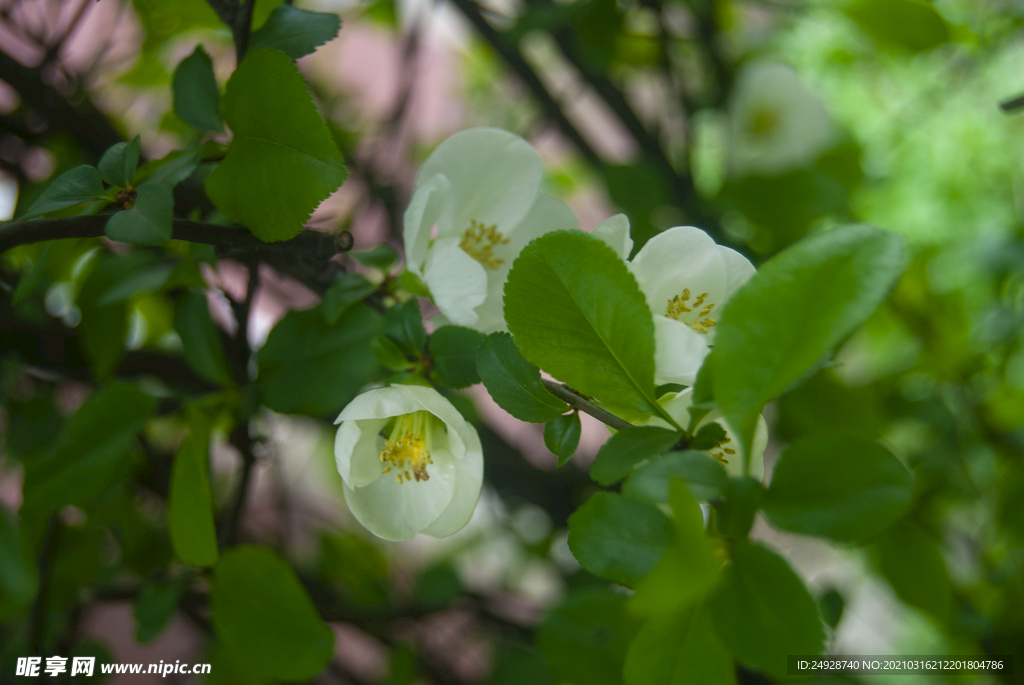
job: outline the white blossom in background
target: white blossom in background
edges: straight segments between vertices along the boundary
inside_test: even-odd
[[[834,141],[833,125],[822,101],[802,84],[796,72],[790,66],[776,62],[755,62],[744,67],[738,74],[729,106],[730,168],[734,175],[758,174],[769,175],[781,173],[810,163]]]
[[[654,320],[655,336],[655,384],[675,383],[692,386],[714,339],[717,320],[724,305],[737,289],[755,273],[753,265],[744,257],[732,249],[718,245],[703,231],[694,227],[684,226],[669,229],[651,238],[628,265],[646,299]]]
[[[726,436],[724,440],[705,452],[723,464],[729,476],[743,476],[743,456],[740,442],[737,435],[729,426],[716,408],[710,412],[698,423],[695,432],[709,423],[716,422],[724,429]],[[748,475],[760,481],[764,475],[764,464],[763,457],[768,441],[767,425],[763,417],[759,415],[751,447],[750,469]],[[667,394],[658,402],[676,422],[685,427],[689,425],[691,418],[688,410],[692,405],[692,388],[688,388],[676,394]],[[673,429],[664,419],[654,416],[641,425],[653,425]]]
[[[340,424],[335,441],[336,464],[343,481],[345,498],[350,511],[363,526],[381,538],[398,541],[407,540],[420,533],[435,537],[450,536],[468,524],[479,498],[482,484],[483,464],[482,446],[475,428],[464,420],[452,404],[431,387],[395,385],[365,392],[356,397],[341,413],[335,423]]]
[[[473,328],[485,333],[506,330],[503,313],[503,289],[513,262],[529,241],[551,231],[577,228],[576,216],[563,202],[539,193],[544,168],[538,154],[523,138],[499,129],[479,128],[456,133],[438,146],[423,165],[417,177],[413,195],[404,217],[404,240],[408,270],[422,279],[446,322]]]

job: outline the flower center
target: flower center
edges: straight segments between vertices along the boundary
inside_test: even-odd
[[[497,224],[487,226],[475,220],[471,220],[471,225],[463,234],[459,244],[460,248],[474,259],[486,267],[495,270],[505,261],[494,256],[493,251],[494,247],[509,243],[509,239],[504,237],[497,229]]]
[[[768,107],[758,107],[752,113],[748,121],[748,130],[754,137],[763,138],[769,138],[774,133],[778,126],[780,117],[777,111]]]
[[[711,456],[724,465],[729,463],[726,457],[735,455],[736,453],[735,449],[725,446],[732,442],[731,438],[727,437],[709,450]]]
[[[417,411],[397,418],[379,458],[383,464],[382,473],[386,474],[394,470],[399,483],[408,482],[414,479],[418,482],[429,480],[429,475],[426,470],[427,466],[433,463],[430,456],[431,444],[431,432],[433,417],[428,411]]]
[[[665,316],[690,326],[699,333],[704,334],[718,323],[710,315],[715,307],[715,303],[704,303],[709,294],[705,292],[701,293],[691,302],[691,293],[688,288],[668,301]]]

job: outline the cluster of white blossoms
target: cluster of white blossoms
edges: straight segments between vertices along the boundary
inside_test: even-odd
[[[539,154],[524,140],[503,130],[480,128],[457,133],[437,147],[420,170],[404,222],[407,269],[421,279],[441,313],[433,322],[466,326],[484,333],[507,330],[503,310],[503,290],[514,260],[530,241],[551,231],[578,229],[574,213],[560,201],[539,193],[543,169]],[[339,414],[335,455],[350,512],[371,532],[388,540],[407,540],[420,533],[436,537],[451,535],[466,525],[475,507],[482,485],[483,457],[479,437],[452,404],[432,388],[416,385],[396,385],[364,392]],[[654,237],[630,260],[633,245],[626,216],[616,215],[595,228],[592,234],[610,246],[627,265],[644,294],[655,323],[656,383],[692,386],[713,341],[717,317],[726,301],[754,272],[754,266],[735,251],[718,245],[702,230],[687,226],[672,228]],[[735,435],[717,412],[710,412],[697,427],[717,420],[726,431],[726,439],[708,452],[733,475],[743,474]],[[683,426],[689,423],[690,389],[667,394],[660,400],[667,413]],[[749,474],[760,478],[767,433],[762,418],[753,443]],[[649,418],[648,423],[662,426],[660,418]]]

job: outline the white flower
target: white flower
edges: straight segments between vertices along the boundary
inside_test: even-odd
[[[417,177],[414,193],[404,217],[404,239],[408,269],[424,281],[444,318],[451,323],[471,327],[487,333],[506,329],[503,314],[503,289],[513,262],[526,243],[550,231],[577,228],[576,216],[564,203],[539,193],[543,172],[540,156],[523,138],[499,129],[479,128],[456,133],[438,146],[426,161]]]
[[[628,265],[645,297],[654,319],[655,335],[655,380],[657,384],[674,383],[692,385],[713,341],[717,319],[723,306],[736,290],[754,274],[755,268],[746,258],[729,248],[717,245],[705,232],[697,228],[685,226],[669,229],[651,238]]]
[[[746,66],[738,75],[730,104],[730,166],[735,175],[754,174],[776,174],[811,163],[833,140],[833,126],[823,103],[802,85],[795,71],[787,65],[775,62],[758,62]]]
[[[481,491],[483,466],[482,448],[476,430],[464,420],[454,406],[434,389],[422,386],[396,385],[368,391],[358,396],[341,412],[335,423],[340,423],[335,444],[336,463],[344,484],[344,492],[349,509],[361,524],[377,536],[390,540],[409,540],[419,532],[435,537],[449,536],[464,527],[472,515]]]
[[[719,411],[716,409],[709,412],[698,424],[695,431],[712,422],[716,422],[725,430],[726,438],[717,445],[706,452],[721,463],[729,476],[743,476],[743,457],[739,438],[726,422]],[[659,403],[676,422],[685,427],[689,425],[691,418],[688,410],[692,404],[692,388],[688,388],[676,394],[669,394],[660,399]],[[759,416],[752,443],[749,475],[759,481],[763,479],[764,473],[763,455],[766,448],[768,439],[767,426],[763,416]],[[660,417],[652,417],[641,425],[654,425],[667,428],[674,428]]]

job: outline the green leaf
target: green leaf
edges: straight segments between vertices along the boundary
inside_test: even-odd
[[[919,0],[855,0],[846,7],[845,12],[863,30],[884,45],[895,46],[915,52],[928,50],[948,42],[951,38],[948,26],[932,4]]]
[[[152,416],[155,409],[155,400],[134,385],[122,382],[114,382],[90,395],[66,423],[46,454],[26,464],[24,491],[26,509],[37,511],[52,511],[68,504],[88,507],[109,487],[123,477],[129,465],[127,458],[136,441],[136,434]]]
[[[141,143],[140,136],[136,136],[132,141],[116,143],[105,151],[97,166],[100,175],[105,182],[114,186],[127,187],[131,185],[133,177],[137,169],[139,160]]]
[[[671,543],[660,562],[638,585],[636,594],[631,598],[631,608],[635,614],[646,616],[666,616],[692,608],[707,592],[715,578],[721,563],[715,556],[711,543],[705,531],[703,513],[683,481],[676,479],[670,483],[669,502],[673,516],[673,535]]]
[[[41,281],[47,267],[51,252],[53,242],[47,242],[39,256],[32,265],[31,270],[20,279],[17,287],[12,296],[12,303],[17,304],[23,300],[34,291]]]
[[[443,326],[435,331],[430,337],[428,347],[438,377],[442,384],[452,388],[464,388],[481,381],[476,366],[478,352],[485,338],[484,334],[472,329],[456,326]]]
[[[108,238],[115,241],[134,244],[159,246],[171,239],[173,232],[172,223],[174,202],[172,192],[168,186],[152,183],[146,183],[137,188],[137,196],[131,209],[125,209],[114,213],[106,223],[104,231]]]
[[[127,301],[139,293],[157,291],[165,284],[176,267],[171,263],[156,263],[151,265],[145,265],[121,280],[100,295],[96,300],[96,306],[107,306]]]
[[[745,538],[748,534],[753,525],[756,512],[760,507],[764,497],[764,488],[760,481],[750,477],[734,477],[729,479],[724,495],[724,501],[718,506],[719,522],[719,529],[725,537],[737,539]]]
[[[499,658],[490,679],[486,681],[488,685],[522,685],[527,683],[531,685],[555,685],[551,677],[544,659],[540,654],[515,645],[506,645],[507,652]]]
[[[88,165],[82,165],[65,172],[55,179],[40,195],[18,221],[24,221],[73,206],[93,201],[103,193],[102,179],[96,168]]]
[[[711,606],[716,633],[732,654],[742,663],[775,678],[784,678],[787,673],[787,654],[810,655],[821,652],[825,636],[815,602],[800,579],[783,558],[756,544],[741,542],[735,546],[731,563],[724,569],[712,595]]]
[[[734,685],[736,681],[733,659],[715,633],[710,614],[704,605],[699,606],[672,615],[655,617],[648,620],[630,645],[624,668],[624,674],[626,685],[687,685],[694,682],[703,685]]]
[[[128,310],[125,302],[101,304],[104,294],[117,287],[126,280],[132,279],[143,265],[151,263],[151,257],[141,252],[138,254],[130,253],[122,257],[112,253],[103,253],[83,282],[78,302],[81,313],[81,321],[77,327],[79,348],[98,379],[107,379],[119,365],[124,353],[124,345],[128,330]]]
[[[398,253],[390,246],[385,244],[378,246],[367,252],[349,253],[348,256],[354,259],[361,264],[381,271],[386,272],[398,261]]]
[[[590,469],[590,476],[600,484],[606,486],[612,485],[628,475],[636,465],[646,460],[652,459],[669,450],[680,440],[680,434],[674,431],[652,426],[634,426],[617,432],[601,447]]]
[[[403,303],[397,304],[386,311],[384,321],[384,333],[402,348],[404,352],[418,358],[424,354],[427,346],[427,338],[417,297],[413,297]]]
[[[542,384],[539,369],[523,358],[511,337],[506,333],[491,333],[481,346],[477,360],[477,371],[490,395],[500,407],[513,416],[523,421],[538,423],[550,421],[565,413],[569,408],[566,404],[549,393]]]
[[[0,558],[4,559],[0,566],[0,619],[6,619],[19,613],[31,604],[36,595],[38,584],[37,564],[30,554],[26,554],[27,548],[18,519],[14,514],[10,513],[6,507],[0,505]]]
[[[174,325],[183,345],[185,362],[201,377],[212,383],[226,387],[234,387],[234,379],[223,347],[219,330],[211,319],[206,296],[200,292],[189,292],[183,300],[176,315]]]
[[[315,12],[298,9],[289,4],[281,4],[274,9],[263,26],[252,33],[248,50],[253,51],[265,48],[272,48],[282,51],[295,60],[313,52],[319,46],[333,39],[337,34],[341,25],[341,20],[336,14]]]
[[[195,148],[171,152],[161,159],[146,164],[137,172],[135,180],[141,185],[152,184],[165,186],[172,189],[191,175],[200,164],[200,150]]]
[[[283,413],[298,413],[319,416],[337,412],[354,397],[365,384],[377,376],[379,369],[368,344],[382,329],[380,317],[366,305],[358,304],[345,313],[335,326],[328,326],[318,308],[287,314],[271,331],[265,344],[258,353],[259,373],[257,380],[262,400],[270,409]]]
[[[584,587],[571,592],[561,603],[550,610],[538,631],[537,641],[538,649],[546,659],[554,682],[578,685],[620,685],[622,681],[622,669],[628,648],[639,627],[637,620],[627,613],[625,597],[607,588],[599,587]]]
[[[655,505],[607,492],[597,492],[568,519],[569,532],[568,545],[583,567],[595,574],[631,588],[655,567],[672,541],[672,523]]]
[[[218,210],[230,219],[244,226],[265,242],[285,240],[298,234],[314,209],[342,184],[346,176],[341,156],[294,63],[281,51],[265,49],[249,53],[228,81],[222,105],[224,119],[234,133],[226,157],[206,179],[206,191]]]
[[[903,243],[897,236],[866,225],[851,225],[811,235],[769,260],[728,302],[718,324],[713,356],[714,372],[712,381],[715,399],[730,425],[736,429],[747,452],[763,405],[800,378],[880,305],[903,269]]]
[[[215,568],[211,595],[212,619],[218,638],[226,643],[235,654],[247,661],[254,671],[270,678],[292,681],[307,680],[317,675],[330,661],[334,646],[334,634],[319,616],[313,603],[289,565],[276,552],[264,547],[244,545],[226,550]]]
[[[172,468],[168,501],[168,525],[172,544],[179,559],[187,564],[198,567],[208,567],[217,563],[218,556],[216,531],[214,524],[212,499],[209,480],[209,445],[214,417],[200,406],[194,405],[189,410],[189,434],[183,441],[175,456]]]
[[[689,447],[694,450],[710,450],[725,441],[727,437],[724,428],[718,423],[713,421],[701,427],[690,441]]]
[[[546,423],[543,435],[546,447],[558,457],[558,467],[564,466],[573,456],[578,446],[581,435],[581,424],[578,412],[573,412],[556,418]]]
[[[448,606],[463,593],[463,589],[456,570],[448,563],[441,563],[425,570],[418,578],[413,593],[417,604],[427,608],[440,609]]]
[[[374,546],[356,535],[330,535],[324,534],[321,538],[322,565],[321,572],[326,582],[343,584],[348,598],[357,603],[367,605],[379,605],[388,600],[388,566],[387,557]]]
[[[607,403],[649,413],[662,413],[654,398],[654,338],[653,321],[644,296],[623,261],[604,242],[583,232],[557,231],[545,235],[529,243],[514,263],[505,288],[505,315],[509,328],[525,358],[577,390]]]
[[[398,345],[388,337],[384,335],[379,335],[370,341],[370,349],[374,357],[381,365],[390,370],[395,371],[399,371],[411,369],[414,365],[408,358]]]
[[[871,558],[881,574],[889,583],[898,597],[907,605],[931,614],[944,624],[953,617],[955,609],[955,597],[940,545],[942,538],[927,531],[913,521],[904,521],[888,530],[876,541],[871,550]]]
[[[136,625],[136,640],[143,644],[151,642],[161,635],[179,609],[178,604],[184,588],[180,582],[164,582],[166,583],[144,584],[133,605],[133,613]]]
[[[829,538],[841,542],[862,543],[892,525],[908,510],[913,497],[914,476],[888,450],[874,442],[845,434],[827,434],[802,439],[789,445],[782,454],[775,468],[764,504],[765,514],[774,527],[793,532]]]
[[[175,70],[172,85],[174,100],[174,111],[180,119],[200,132],[211,131],[223,131],[220,109],[220,93],[213,70],[212,61],[201,45],[197,45],[193,53],[181,61]]]
[[[324,295],[320,309],[324,316],[326,323],[333,326],[343,314],[351,307],[376,291],[376,286],[370,283],[363,277],[357,274],[346,273],[337,278]]]
[[[682,478],[697,501],[707,501],[719,497],[727,486],[728,477],[722,464],[704,452],[685,451],[683,452],[670,452],[634,469],[627,481],[623,484],[622,492],[631,497],[645,500],[658,504],[668,503],[670,481],[674,478]]]

